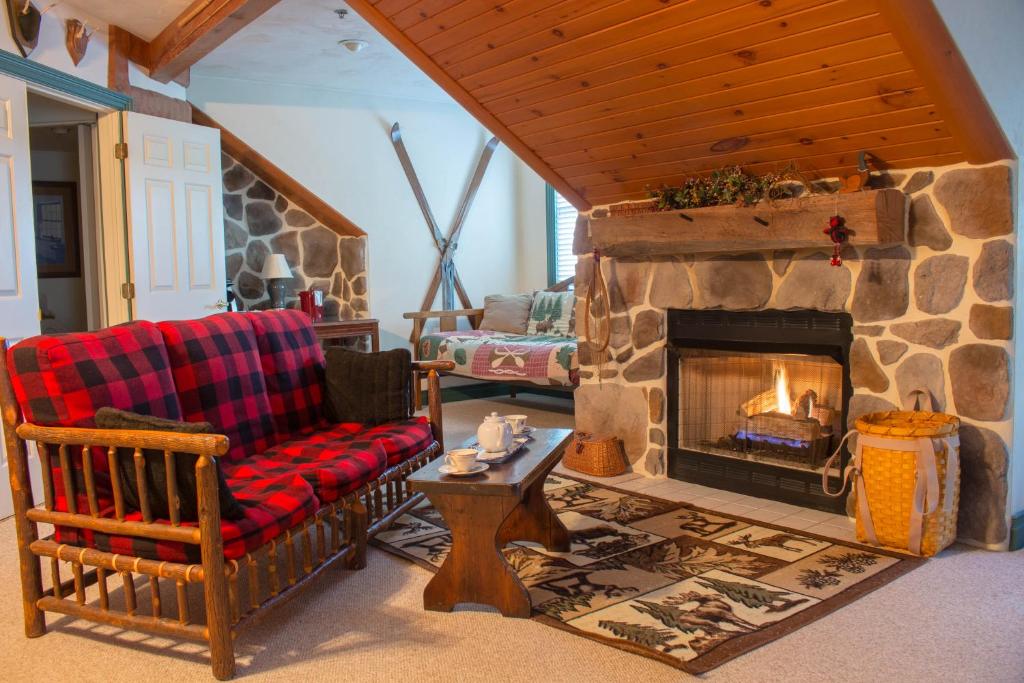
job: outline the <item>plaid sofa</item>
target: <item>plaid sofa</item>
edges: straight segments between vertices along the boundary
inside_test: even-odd
[[[247,509],[244,520],[221,520],[225,559],[238,559],[314,515],[321,504],[334,502],[381,476],[386,469],[430,448],[436,440],[426,417],[371,427],[355,424],[330,425],[323,411],[324,357],[308,317],[297,310],[220,314],[196,320],[153,323],[141,321],[96,332],[34,337],[8,350],[8,365],[15,395],[26,421],[49,427],[93,427],[94,412],[104,406],[189,422],[207,421],[228,438],[229,448],[220,465],[232,490]],[[185,562],[197,560],[198,549],[169,541],[118,537],[57,527],[57,541],[157,560]],[[92,461],[102,516],[115,514],[106,454],[96,451]],[[59,460],[51,467],[57,511],[70,511]],[[78,485],[76,510],[88,508],[84,485]],[[80,466],[73,478],[84,481]],[[134,509],[126,519],[139,517]]]
[[[226,679],[233,671],[232,628],[248,614],[316,575],[319,567],[342,558],[351,569],[364,565],[366,541],[420,501],[405,488],[404,477],[441,453],[440,401],[434,414],[377,425],[330,423],[324,411],[325,365],[322,349],[307,315],[295,310],[220,314],[197,320],[152,323],[140,321],[94,332],[41,336],[23,340],[0,355],[0,406],[11,465],[28,635],[45,632],[44,609],[123,626],[210,641],[215,676]],[[138,510],[126,506],[117,450],[134,447],[136,472],[142,489],[141,453],[166,453],[168,469],[181,453],[195,453],[200,515],[197,521],[154,518],[143,502]],[[206,597],[207,627],[198,628],[182,604],[176,621],[162,617],[158,599],[149,618],[135,615],[133,572],[150,576],[150,583],[173,576],[180,587],[202,582]],[[171,420],[212,423],[216,436],[95,429],[94,415],[105,406]],[[105,595],[108,572],[127,574],[125,613],[112,620]],[[45,503],[41,508],[34,506],[27,445],[34,442],[39,447]],[[245,513],[236,519],[222,519],[217,508],[218,486],[226,484]],[[92,582],[102,583],[100,608],[85,604],[86,567],[92,567]],[[51,557],[52,590],[41,592],[41,557]],[[59,560],[72,563],[74,586],[62,588]],[[248,577],[248,600],[235,593],[243,566]],[[54,524],[53,539],[38,539],[38,522]],[[420,374],[451,365],[415,366]],[[202,471],[212,465],[220,470],[214,480]],[[267,575],[261,582],[256,574],[259,563]]]

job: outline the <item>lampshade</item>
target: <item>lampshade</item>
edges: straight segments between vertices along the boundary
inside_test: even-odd
[[[268,280],[273,279],[291,278],[292,274],[284,254],[271,254],[265,261],[263,269],[261,274],[263,278]]]

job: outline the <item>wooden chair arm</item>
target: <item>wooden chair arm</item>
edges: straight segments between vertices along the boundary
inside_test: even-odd
[[[433,361],[413,361],[413,370],[419,372],[427,372],[432,370],[440,372],[449,372],[455,369],[456,365],[453,361],[441,360],[437,360]]]
[[[446,311],[424,311],[408,312],[403,314],[403,318],[414,320],[423,320],[435,318],[449,318],[482,316],[485,310],[481,308],[475,308],[471,309],[462,309]]]
[[[568,291],[570,287],[574,286],[575,275],[554,284],[544,291],[553,292],[564,292]]]

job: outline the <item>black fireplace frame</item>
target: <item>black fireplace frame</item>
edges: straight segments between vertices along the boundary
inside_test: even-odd
[[[842,365],[842,390],[841,425],[846,425],[852,388],[849,357],[853,339],[851,314],[807,310],[785,311],[781,310],[741,311],[669,309],[667,316],[668,347],[667,351],[668,475],[675,479],[831,512],[844,512],[845,500],[825,496],[821,489],[821,474],[768,463],[752,462],[678,447],[679,383],[680,349],[702,349],[767,353],[796,353],[829,356]],[[851,455],[844,447],[839,472],[845,467]],[[838,477],[831,477],[831,487],[834,491],[839,485]]]

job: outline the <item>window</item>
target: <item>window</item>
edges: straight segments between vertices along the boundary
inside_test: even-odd
[[[571,204],[555,192],[549,184],[547,191],[548,270],[548,283],[552,285],[575,275],[576,258],[573,252],[573,239],[578,212]]]

